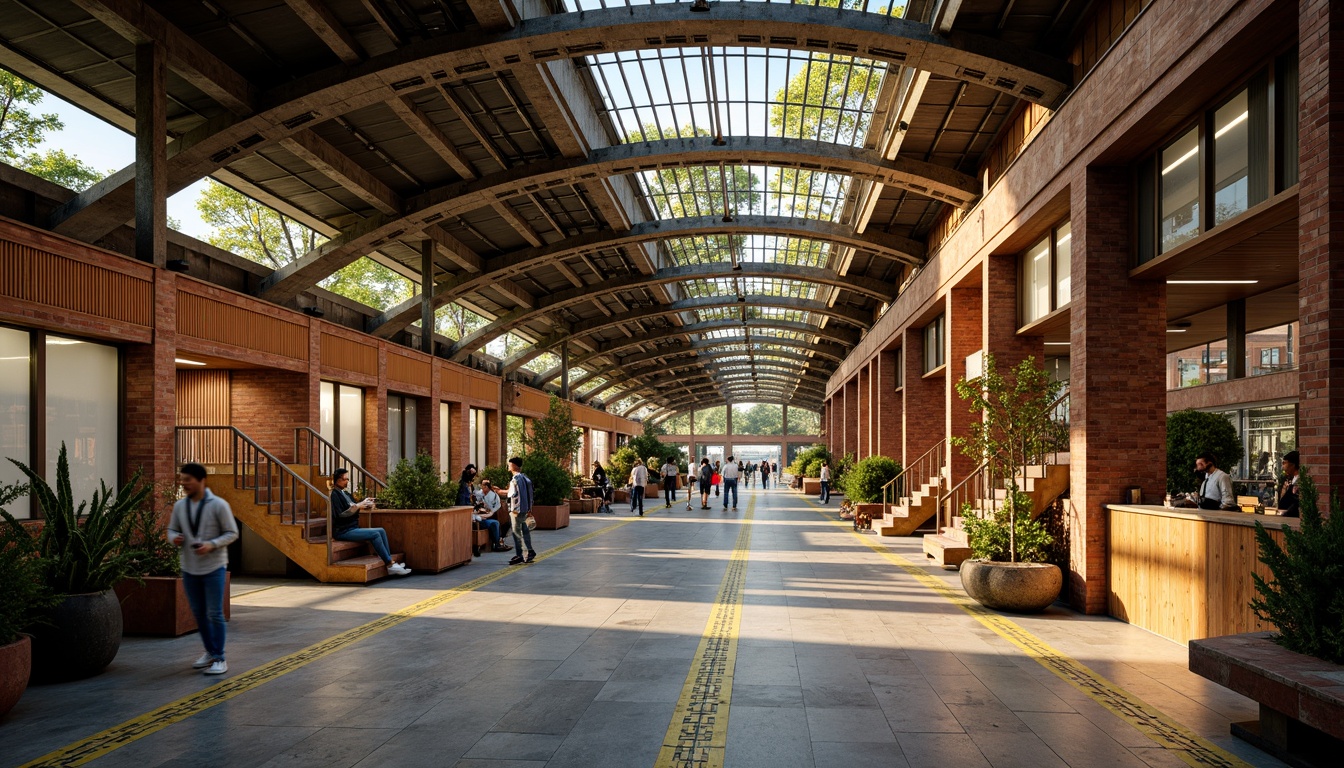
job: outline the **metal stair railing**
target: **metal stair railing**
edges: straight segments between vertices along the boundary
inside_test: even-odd
[[[294,452],[296,463],[318,467],[318,471],[323,475],[329,477],[336,468],[344,468],[348,470],[351,478],[351,488],[356,490],[363,489],[365,495],[376,496],[377,492],[386,488],[386,482],[374,475],[310,427],[297,427],[294,436]]]
[[[882,487],[883,512],[898,499],[905,497],[905,479],[908,475],[920,483],[931,477],[937,477],[940,490],[942,485],[946,443],[945,437],[905,468],[894,478]],[[912,490],[916,484],[911,484]]]
[[[940,497],[936,530],[940,533],[946,529],[953,527],[953,518],[961,513],[966,504],[970,504],[973,510],[982,515],[986,512],[980,509],[980,500],[987,501],[990,506],[990,511],[995,511],[998,503],[994,493],[995,487],[993,474],[990,470],[988,463],[984,462]]]
[[[314,515],[316,509],[329,507],[329,497],[234,426],[178,426],[176,430],[175,451],[179,461],[230,465],[235,489],[253,491],[254,503],[278,511],[282,523],[303,526],[305,540],[315,543],[308,520],[327,517],[325,513]],[[228,444],[227,455],[221,456],[221,443]],[[330,555],[330,521],[328,521],[327,544]]]

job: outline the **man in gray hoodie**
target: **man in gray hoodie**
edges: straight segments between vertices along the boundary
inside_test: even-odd
[[[226,587],[227,547],[240,536],[229,504],[213,494],[205,485],[206,470],[201,464],[187,463],[180,468],[179,482],[186,496],[174,505],[168,528],[168,538],[180,551],[183,586],[198,627],[205,652],[192,666],[208,675],[219,675],[227,672],[225,653],[226,626],[223,613],[224,593]]]

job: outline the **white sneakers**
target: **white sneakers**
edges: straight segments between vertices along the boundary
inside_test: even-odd
[[[403,564],[394,562],[389,566],[387,566],[389,575],[401,577],[402,576],[407,576],[411,574],[412,570]]]
[[[216,660],[210,654],[206,653],[200,656],[192,665],[193,669],[197,669],[202,670],[205,675],[217,675],[224,674],[228,669],[226,661],[220,659]]]
[[[192,669],[204,669],[207,667],[211,666],[214,660],[208,653],[203,653],[192,665]]]

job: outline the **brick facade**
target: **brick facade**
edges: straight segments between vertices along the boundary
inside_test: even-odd
[[[316,422],[309,421],[309,379],[304,373],[266,369],[240,369],[232,372],[230,384],[230,411],[233,425],[282,462],[294,462],[294,429],[304,426],[316,426]],[[377,475],[381,475],[369,465],[370,456],[366,451],[364,465]],[[369,428],[367,406],[370,399],[366,391],[366,432]]]
[[[875,365],[874,391],[876,396],[875,421],[876,436],[874,449],[877,454],[902,461],[903,394],[897,388],[897,368],[900,355],[898,349],[881,353]]]
[[[969,426],[975,419],[956,390],[956,384],[967,377],[966,358],[981,349],[982,323],[981,288],[975,286],[954,289],[947,294],[944,321],[947,334],[947,355],[944,382],[946,436],[950,438],[965,438],[969,436]],[[949,440],[947,447],[948,487],[956,485],[975,469],[979,462]]]
[[[904,441],[902,465],[907,467],[944,438],[945,428],[944,418],[946,397],[944,377],[940,375],[925,377],[922,370],[924,345],[922,328],[912,328],[905,331],[903,343],[904,353],[903,422],[902,434]],[[911,482],[924,482],[919,478],[914,478]]]

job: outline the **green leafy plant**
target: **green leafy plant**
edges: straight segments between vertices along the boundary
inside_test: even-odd
[[[551,394],[547,416],[532,421],[530,438],[527,443],[531,454],[539,453],[548,457],[559,466],[568,468],[574,455],[579,449],[582,443],[582,429],[574,427],[572,416],[572,410],[569,402]]]
[[[807,468],[815,461],[819,469],[821,460],[831,461],[833,457],[829,450],[823,444],[816,444],[798,452],[794,460],[785,470],[794,476],[817,477],[817,474],[807,474]]]
[[[534,488],[534,504],[546,506],[555,506],[564,502],[570,497],[572,486],[570,474],[548,456],[540,453],[533,453],[523,458],[522,470],[532,481]]]
[[[633,438],[628,442],[627,447],[634,451],[636,456],[642,457],[646,462],[652,457],[656,459],[664,459],[669,453],[669,447],[658,438],[665,433],[658,425],[645,421],[643,425],[643,431],[641,435]],[[649,467],[651,474],[656,470],[656,466]],[[657,466],[662,466],[660,462]]]
[[[981,377],[972,381],[961,380],[955,385],[959,396],[969,403],[971,415],[978,417],[969,425],[968,436],[951,438],[951,442],[971,458],[984,462],[991,478],[1006,482],[1009,501],[999,510],[982,518],[975,514],[968,516],[1003,529],[1007,542],[1007,561],[1015,562],[1036,556],[1029,542],[1018,542],[1019,531],[1034,532],[1030,525],[1031,502],[1021,503],[1019,477],[1025,477],[1027,466],[1043,462],[1046,454],[1064,444],[1067,435],[1065,427],[1053,419],[1054,405],[1063,383],[1051,380],[1048,372],[1032,357],[1024,358],[1006,377],[998,371],[993,355],[985,355]],[[1047,554],[1030,562],[1041,562]],[[1048,538],[1042,525],[1040,532]]]
[[[1227,418],[1216,413],[1188,409],[1169,414],[1167,418],[1167,490],[1173,494],[1198,491],[1198,481],[1194,473],[1194,465],[1197,457],[1203,453],[1213,454],[1219,468],[1228,471],[1240,460],[1244,449],[1243,443],[1235,428]]]
[[[478,484],[482,481],[489,480],[499,493],[502,489],[506,489],[511,481],[512,475],[507,466],[503,464],[485,467],[481,469],[477,478]]]
[[[615,486],[623,486],[629,479],[635,460],[639,455],[634,449],[628,446],[623,446],[612,453],[606,467],[610,481]]]
[[[831,478],[832,486],[838,488],[844,488],[845,479],[856,465],[856,458],[853,452],[847,452],[837,460],[831,463]]]
[[[803,471],[801,476],[808,478],[819,478],[823,459],[815,458],[808,462]]]
[[[888,457],[875,455],[864,458],[845,474],[842,488],[847,500],[857,503],[873,503],[881,500],[882,488],[900,473],[901,467],[899,463]]]
[[[42,578],[42,564],[39,557],[24,541],[17,538],[20,534],[9,525],[0,528],[0,590],[0,647],[18,641],[19,633],[34,623],[42,610],[55,604],[58,598]],[[0,485],[0,511],[5,506],[27,495],[29,488],[27,484]]]
[[[1319,511],[1318,491],[1306,468],[1301,467],[1298,484],[1300,529],[1283,528],[1284,543],[1282,548],[1257,520],[1256,535],[1261,559],[1274,577],[1268,582],[1258,574],[1252,574],[1258,596],[1249,603],[1260,619],[1274,624],[1279,631],[1274,640],[1289,650],[1323,659],[1338,664],[1344,664],[1344,557],[1344,506],[1337,495],[1332,494],[1330,516],[1324,519]]]
[[[378,495],[379,506],[395,509],[443,509],[454,505],[456,498],[456,484],[448,484],[441,482],[432,457],[422,451],[412,460],[402,459],[387,478],[387,487]]]
[[[1000,562],[1047,562],[1050,558],[1053,539],[1043,521],[1032,519],[1030,513],[1032,502],[1027,494],[1018,492],[987,517],[980,517],[967,503],[962,507],[962,523],[974,558]]]
[[[23,463],[10,459],[28,478],[31,491],[37,499],[43,515],[41,531],[34,533],[6,511],[0,510],[8,527],[12,545],[22,553],[39,558],[42,582],[59,596],[103,592],[133,573],[136,562],[144,557],[142,551],[126,545],[133,515],[149,495],[152,488],[142,482],[138,471],[118,493],[102,483],[90,500],[75,503],[71,486],[69,465],[66,448],[62,442],[57,465],[57,484],[55,489]]]
[[[175,577],[180,575],[180,550],[167,538],[166,521],[163,510],[170,511],[178,497],[179,485],[171,480],[153,484],[149,497],[130,516],[127,544],[137,555],[131,562],[130,571],[133,578],[139,576]]]

